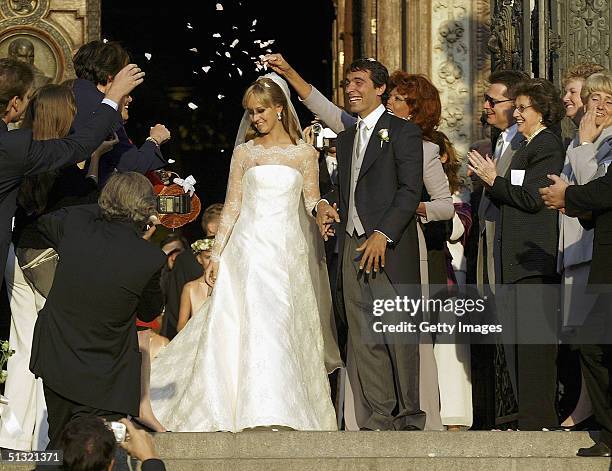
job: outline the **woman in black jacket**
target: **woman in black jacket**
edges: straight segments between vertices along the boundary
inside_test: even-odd
[[[514,114],[519,132],[527,138],[514,156],[506,175],[497,175],[494,162],[488,157],[483,157],[474,150],[469,154],[470,168],[483,182],[493,203],[499,206],[502,216],[501,224],[495,236],[495,242],[500,245],[503,284],[558,284],[557,262],[558,236],[558,216],[552,211],[547,212],[538,190],[549,185],[548,174],[559,174],[563,166],[565,153],[561,139],[550,127],[557,128],[564,113],[558,90],[548,80],[534,79],[517,85],[514,90],[515,104]],[[556,345],[552,338],[549,345],[535,345],[534,342],[542,342],[542,338],[534,338],[533,334],[551,330],[550,320],[556,315],[556,296],[544,296],[545,288],[532,288],[516,290],[519,294],[511,304],[504,302],[504,306],[513,306],[511,314],[517,316],[517,330],[520,334],[518,340],[518,378],[519,426],[520,430],[539,430],[543,427],[553,427],[559,425],[555,409],[556,387]],[[543,323],[536,322],[543,313]]]

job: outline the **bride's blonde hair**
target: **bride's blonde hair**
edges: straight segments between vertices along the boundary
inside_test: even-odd
[[[279,105],[282,106],[281,117],[281,123],[295,145],[301,137],[299,130],[299,124],[294,116],[289,110],[286,96],[280,86],[271,79],[262,77],[252,84],[246,91],[243,97],[242,104],[246,111],[248,100],[252,97],[266,107],[271,107]],[[258,132],[252,123],[246,134],[245,143],[259,136]]]

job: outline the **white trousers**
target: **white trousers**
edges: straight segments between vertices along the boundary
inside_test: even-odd
[[[47,408],[45,403],[42,379],[36,379],[29,369],[31,349],[34,328],[38,313],[44,305],[46,299],[29,285],[16,259],[13,245],[11,243],[5,270],[5,279],[11,310],[10,344],[15,353],[8,361],[7,367],[8,375],[5,387],[5,395],[10,403],[3,407],[0,419],[0,447],[19,450],[44,450],[48,442]]]

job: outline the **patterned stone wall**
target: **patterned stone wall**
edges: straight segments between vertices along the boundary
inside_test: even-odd
[[[10,45],[16,40],[22,47],[34,49],[34,67],[52,81],[57,83],[74,76],[71,60],[74,51],[87,41],[100,38],[100,0],[1,0],[0,5],[0,57],[8,57]]]

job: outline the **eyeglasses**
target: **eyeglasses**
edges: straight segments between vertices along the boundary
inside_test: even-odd
[[[532,107],[534,105],[523,106],[525,105],[520,105],[515,107],[515,109],[521,114],[523,114],[525,110]]]
[[[505,102],[512,101],[512,99],[498,100],[497,100],[493,98],[487,94],[484,95],[484,100],[489,104],[491,108],[494,108],[496,104],[504,103]]]

